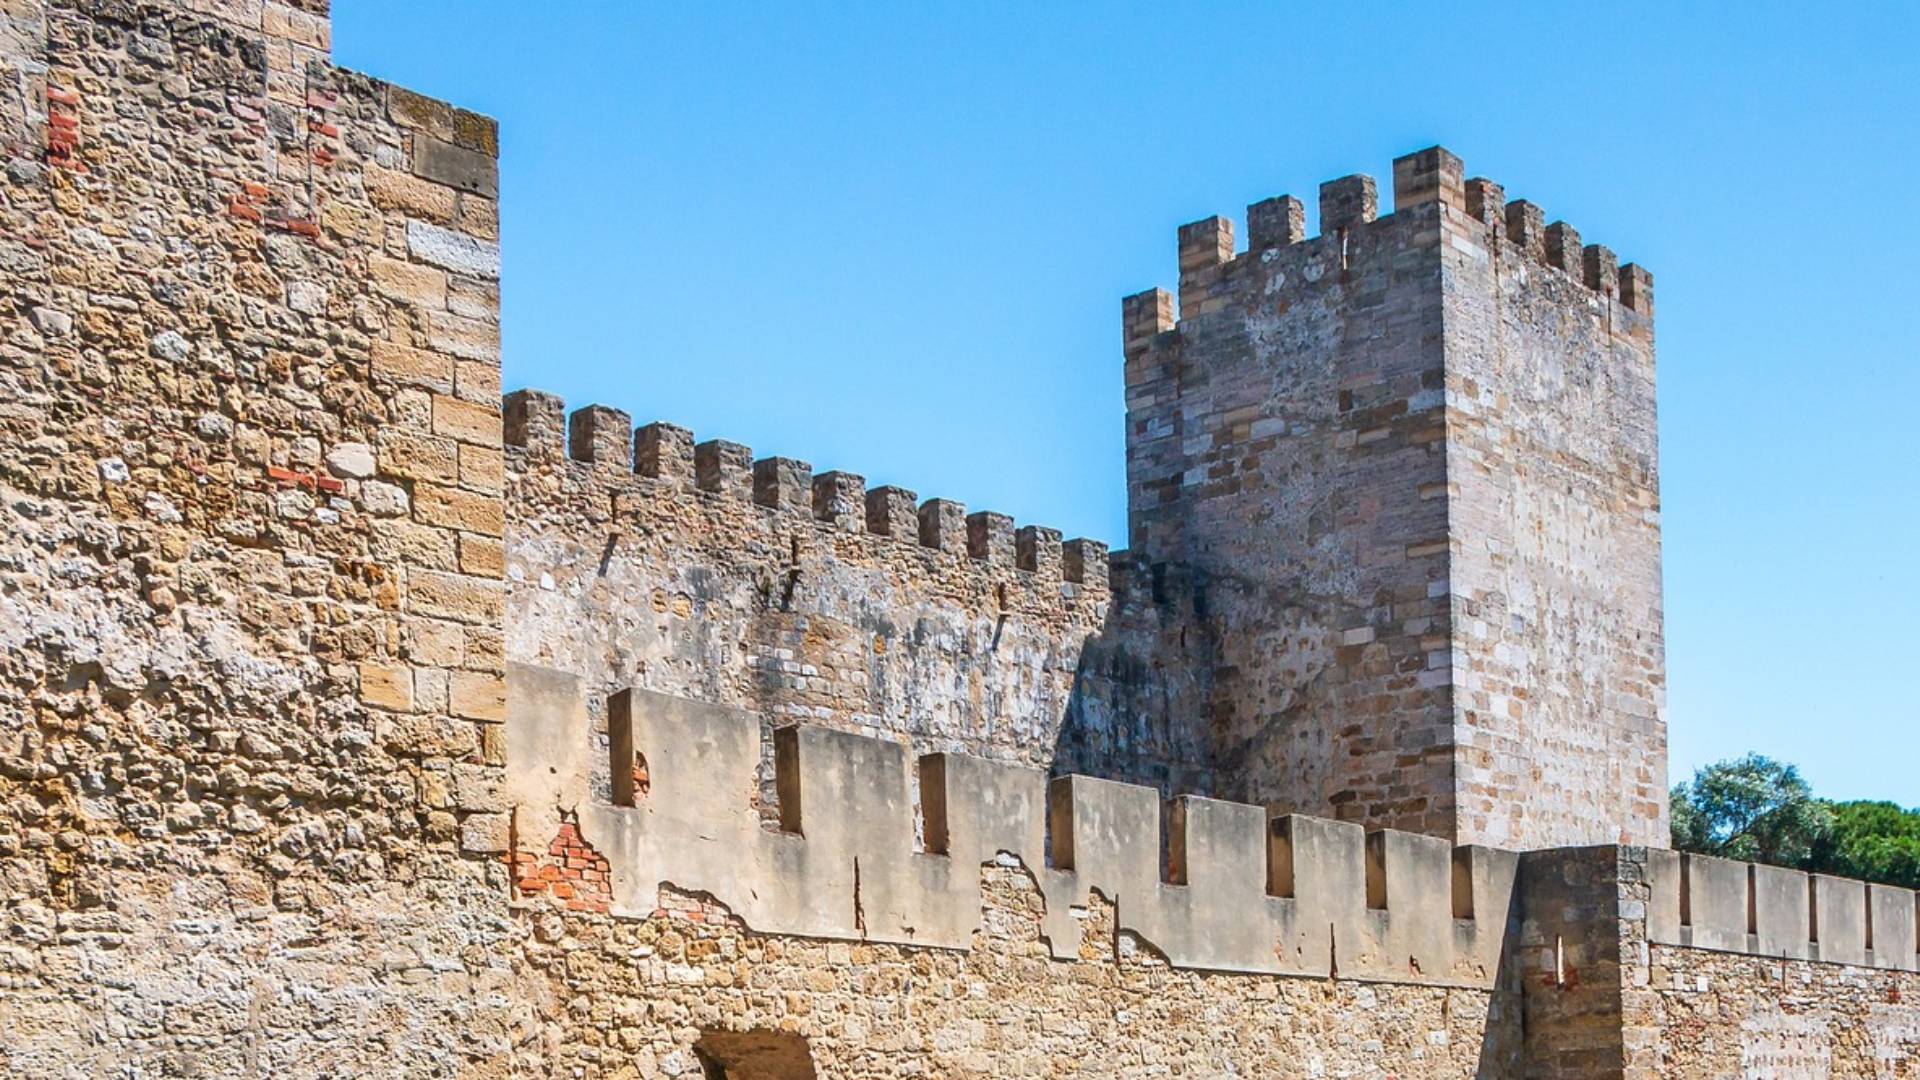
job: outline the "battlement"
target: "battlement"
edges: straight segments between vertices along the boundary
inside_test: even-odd
[[[1547,222],[1540,206],[1523,199],[1507,200],[1502,186],[1483,177],[1466,178],[1462,160],[1442,147],[1433,147],[1395,159],[1392,171],[1392,212],[1382,217],[1375,178],[1357,173],[1325,182],[1318,191],[1319,234],[1307,235],[1305,203],[1292,195],[1280,195],[1247,206],[1248,248],[1237,252],[1233,221],[1220,215],[1183,225],[1178,230],[1178,321],[1173,297],[1160,288],[1151,289],[1123,299],[1123,336],[1128,357],[1136,356],[1157,334],[1172,330],[1182,320],[1228,308],[1234,291],[1228,286],[1248,264],[1294,259],[1305,272],[1294,277],[1311,282],[1322,280],[1328,270],[1347,271],[1371,231],[1411,215],[1437,211],[1445,232],[1456,229],[1463,242],[1478,242],[1496,255],[1503,251],[1559,273],[1600,297],[1649,320],[1653,317],[1652,274],[1636,264],[1621,265],[1613,250],[1602,244],[1584,244],[1579,231],[1564,221]]]
[[[1083,926],[1075,914],[1096,893],[1117,905],[1118,929],[1135,935],[1176,967],[1488,988],[1497,976],[1518,863],[1511,853],[1306,817],[1271,817],[1260,807],[1185,796],[1165,807],[1154,789],[1076,776],[1048,778],[1043,771],[956,754],[910,755],[899,743],[809,726],[776,728],[772,752],[780,828],[768,829],[748,797],[763,759],[761,722],[739,710],[631,689],[613,696],[608,719],[611,776],[631,778],[639,765],[647,783],[615,782],[611,803],[590,797],[594,741],[581,687],[567,674],[516,666],[508,737],[514,801],[526,811],[576,810],[580,836],[609,863],[611,914],[645,918],[657,909],[661,888],[704,894],[758,932],[967,949],[981,924],[980,866],[997,859],[1018,859],[1046,897],[1045,936],[1056,959],[1079,956]],[[533,852],[545,850],[546,836],[528,837]]]
[[[1109,559],[1107,544],[1084,538],[1062,539],[1061,531],[1038,525],[1017,526],[1010,516],[990,511],[969,512],[961,502],[942,498],[919,499],[915,492],[891,485],[868,490],[864,476],[842,471],[815,472],[811,463],[784,457],[755,457],[748,446],[721,439],[699,441],[685,428],[660,421],[636,427],[626,412],[596,403],[568,413],[562,398],[527,388],[504,396],[505,443],[538,459],[567,461],[602,475],[648,482],[642,489],[660,495],[688,494],[718,503],[752,505],[791,519],[809,519],[822,531],[863,534],[963,558],[986,568],[1014,570],[1036,582],[1055,582],[1072,593],[1089,588],[1103,595],[1108,589]]]
[[[1823,962],[1898,971],[1920,971],[1920,954],[1916,953],[1917,896],[1915,891],[1764,865],[1668,851],[1650,851],[1648,877],[1653,897],[1648,912],[1648,934],[1653,943],[1772,958]]]

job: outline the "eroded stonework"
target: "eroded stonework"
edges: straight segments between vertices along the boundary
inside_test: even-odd
[[[1249,207],[1247,252],[1220,218],[1180,230],[1180,293],[1144,292],[1122,306],[1133,549],[1127,552],[710,438],[500,385],[497,139],[493,121],[330,65],[327,0],[0,0],[0,289],[0,986],[0,1074],[27,1076],[1529,1076],[1916,1075],[1914,894],[1662,852],[1664,744],[1651,278],[1432,149],[1396,162],[1390,214],[1365,176],[1324,185],[1318,237],[1289,197]]]

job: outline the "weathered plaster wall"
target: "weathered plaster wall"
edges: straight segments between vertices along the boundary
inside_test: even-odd
[[[510,401],[507,554],[509,584],[508,653],[513,659],[580,675],[594,701],[630,686],[749,709],[771,725],[797,721],[896,738],[923,752],[953,750],[1046,768],[1056,765],[1187,792],[1210,789],[1208,746],[1191,725],[1185,667],[1164,665],[1182,647],[1179,590],[1130,564],[1109,571],[1105,545],[1061,536],[892,488],[867,492],[858,475],[813,472],[801,463],[766,458],[756,469],[745,446],[706,442],[697,456],[690,434],[663,424],[635,431],[625,414],[594,405],[567,417],[559,400],[529,391]]]
[[[607,716],[610,752],[594,754],[592,724],[577,677],[514,664],[509,675],[508,790],[515,809],[516,888],[521,896],[551,893],[548,856],[566,854],[568,890],[591,883],[595,909],[628,916],[651,912],[662,883],[708,896],[760,932],[964,949],[981,922],[975,871],[1000,854],[1027,864],[1046,898],[1045,930],[1057,957],[1075,955],[1079,929],[1066,913],[1095,893],[1119,905],[1120,924],[1178,968],[1484,987],[1495,985],[1507,947],[1517,856],[1481,848],[1456,849],[1438,838],[1302,817],[1271,819],[1262,807],[1187,796],[1165,805],[1154,788],[1075,776],[1052,779],[1041,770],[952,752],[913,758],[899,742],[811,726],[780,728],[767,755],[760,717],[736,709],[636,690],[616,694]],[[755,813],[755,774],[765,756],[772,756],[777,814]],[[610,800],[595,795],[595,774],[608,767],[616,783]]]

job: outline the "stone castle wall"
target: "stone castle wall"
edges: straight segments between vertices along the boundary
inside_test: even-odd
[[[1668,842],[1663,624],[1651,277],[1559,222],[1544,226],[1540,208],[1477,179],[1459,188],[1477,228],[1452,233],[1443,253],[1449,359],[1446,372],[1451,618],[1460,643],[1453,649],[1457,810],[1467,834],[1489,844],[1534,847],[1599,842],[1665,846]],[[1510,793],[1530,790],[1523,809]]]
[[[1260,809],[1193,799],[1178,804],[1159,845],[1151,790],[1060,778],[1041,807],[1038,771],[942,754],[922,761],[915,787],[898,744],[809,727],[783,729],[775,819],[763,822],[748,809],[759,724],[731,710],[653,694],[621,694],[609,707],[610,747],[589,737],[586,697],[574,677],[517,668],[509,741],[516,840],[515,904],[562,955],[533,947],[528,963],[580,991],[589,980],[623,988],[591,996],[597,1028],[568,1060],[601,1062],[603,1053],[671,1069],[729,1029],[791,1034],[832,1075],[868,1068],[880,1075],[1133,1075],[1177,1065],[1212,1072],[1407,1069],[1422,1075],[1590,1077],[1908,1075],[1920,1050],[1913,1008],[1915,893],[1617,845],[1505,854],[1447,847],[1434,838],[1376,832],[1330,822],[1266,818]],[[1139,962],[1152,969],[1153,1009],[1222,1025],[1219,1038],[1195,1039],[1191,1029],[1116,1030],[1136,1016]],[[588,758],[641,754],[649,780],[603,798],[590,791]],[[673,1016],[726,1018],[667,1033],[643,1022],[664,996]],[[1362,1040],[1357,1054],[1299,1025],[1308,1015]],[[639,971],[614,970],[578,951],[643,957]],[[956,1014],[949,972],[977,980]],[[1391,1012],[1399,1024],[1382,1032],[1354,1007]],[[1248,990],[1276,1007],[1263,1021],[1239,997]],[[1287,974],[1272,989],[1241,981],[1261,972]],[[1018,975],[1000,982],[1009,953],[1027,958]],[[1278,1065],[1272,1038],[1298,1056]],[[1294,996],[1320,987],[1318,1010]],[[1448,1025],[1466,1010],[1471,1038]],[[1728,1061],[1762,1070],[1727,1073]]]
[[[494,124],[326,64],[326,4],[9,0],[0,10],[5,176],[0,235],[6,305],[0,340],[0,516],[0,1072],[16,1076],[440,1074],[480,1071],[510,1044],[510,925],[501,911],[508,818],[498,792],[505,706]]]
[[[1209,678],[1208,720],[1229,797],[1454,838],[1450,682],[1432,656],[1448,642],[1447,506],[1444,446],[1440,437],[1443,363],[1438,265],[1422,267],[1432,223],[1409,213],[1374,222],[1370,178],[1331,184],[1321,206],[1322,234],[1304,238],[1298,201],[1282,198],[1250,208],[1250,247],[1236,256],[1230,223],[1216,217],[1181,230],[1180,321],[1160,293],[1134,297],[1127,315],[1128,461],[1131,546],[1147,559],[1190,565],[1207,592],[1205,635],[1218,657]]]
[[[580,675],[595,703],[630,686],[748,709],[773,724],[801,722],[898,739],[923,752],[961,751],[989,758],[1139,781],[1173,793],[1211,790],[1208,745],[1187,723],[1185,668],[1156,673],[1155,660],[1181,648],[1180,598],[1134,563],[1110,567],[1105,544],[1061,538],[1058,532],[893,488],[866,490],[862,477],[783,459],[754,460],[748,448],[657,423],[636,430],[625,413],[598,405],[571,414],[550,395],[523,391],[508,401],[508,654],[515,660]]]
[[[0,741],[0,1074],[30,1076],[785,1076],[1716,1075],[1760,1060],[1880,1077],[1912,1074],[1911,972],[1674,942],[1711,924],[1705,907],[1668,918],[1657,858],[1633,848],[1522,856],[1506,924],[1434,871],[1442,839],[1358,840],[1354,825],[1332,826],[1349,898],[1299,918],[1311,879],[1283,880],[1265,813],[1070,780],[1073,848],[1062,852],[1025,810],[1021,852],[977,850],[947,872],[972,908],[964,933],[920,943],[875,876],[958,837],[944,775],[913,773],[890,831],[869,835],[819,796],[816,746],[885,744],[866,758],[961,752],[1003,769],[1089,773],[1173,794],[1245,788],[1260,733],[1237,701],[1285,716],[1285,681],[1246,674],[1256,658],[1292,655],[1303,679],[1347,665],[1394,683],[1431,662],[1416,623],[1444,636],[1496,609],[1528,629],[1589,612],[1595,545],[1614,544],[1637,572],[1657,532],[1578,532],[1522,554],[1525,575],[1567,574],[1527,608],[1495,565],[1455,572],[1444,596],[1415,554],[1359,609],[1286,604],[1200,564],[1105,549],[779,461],[591,407],[569,419],[550,397],[499,394],[497,146],[492,121],[330,66],[325,0],[1,0],[0,435]],[[1285,203],[1261,205],[1251,261],[1201,229],[1183,247],[1183,300],[1206,293],[1186,327],[1158,300],[1129,307],[1129,366],[1191,331],[1199,347],[1239,316],[1207,305],[1215,283],[1319,265],[1324,283],[1280,285],[1324,309],[1298,331],[1407,335],[1391,385],[1325,383],[1354,438],[1327,453],[1401,455],[1412,476],[1463,484],[1422,442],[1433,418],[1398,412],[1434,375],[1417,330],[1366,313],[1370,298],[1417,280],[1424,328],[1472,267],[1408,265],[1401,229],[1467,212],[1435,202],[1307,242]],[[774,932],[639,858],[604,825],[659,793],[711,783],[749,808],[737,824],[778,853],[808,843],[868,860],[761,867],[822,933]],[[803,767],[797,795],[776,760],[718,775],[676,749],[611,766],[637,730],[613,706],[633,687],[697,708],[725,705]],[[1603,674],[1621,712],[1657,718],[1657,610],[1562,698],[1590,703]],[[578,724],[542,727],[524,754],[506,723],[538,718],[538,696],[507,689],[510,660],[570,673]],[[1494,711],[1549,664],[1506,637],[1482,685],[1454,682],[1455,706]],[[1409,744],[1379,758],[1441,798],[1486,796]],[[1220,835],[1267,848],[1269,872],[1217,889]],[[1569,304],[1559,285],[1507,268],[1495,283],[1519,312]],[[1465,932],[1496,960],[1464,976],[1411,927]],[[1618,514],[1652,489],[1649,476],[1588,492],[1581,514]],[[1400,514],[1363,500],[1301,517],[1307,532]],[[1295,919],[1284,937],[1225,909],[1246,894]],[[1592,484],[1604,461],[1577,442],[1551,475]],[[1636,745],[1588,731],[1572,750],[1650,755],[1655,721]],[[1543,735],[1488,727],[1489,755],[1529,753]],[[1630,342],[1613,393],[1648,394]],[[1357,213],[1364,184],[1335,185],[1333,221]],[[1506,335],[1516,351],[1552,340],[1529,317]],[[1182,903],[1211,936],[1175,935]],[[1283,340],[1293,325],[1271,306],[1260,323]],[[1459,530],[1423,503],[1407,519]],[[1403,637],[1360,635],[1380,615]]]

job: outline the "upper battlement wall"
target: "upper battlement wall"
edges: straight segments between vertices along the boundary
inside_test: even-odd
[[[1801,960],[1920,973],[1916,934],[1916,893],[1912,890],[1768,866],[1669,851],[1651,851],[1648,878],[1652,899],[1648,912],[1648,938],[1655,944],[1742,954],[1773,959]]]
[[[630,685],[750,710],[772,723],[798,721],[904,738],[923,751],[952,750],[1049,769],[1058,763],[1168,788],[1207,788],[1205,744],[1189,725],[1201,712],[1180,670],[1160,676],[1153,660],[1178,654],[1183,627],[1178,589],[1093,540],[1063,540],[1058,532],[890,486],[868,490],[862,477],[789,459],[755,458],[747,447],[658,423],[636,428],[625,412],[598,405],[568,413],[557,397],[521,390],[507,404],[509,652],[514,658],[579,674],[596,701]]]
[[[1320,186],[1318,236],[1306,236],[1304,203],[1284,194],[1247,207],[1248,248],[1237,251],[1234,222],[1218,215],[1178,229],[1179,295],[1153,288],[1122,301],[1122,329],[1128,386],[1131,543],[1145,558],[1193,560],[1220,575],[1259,577],[1328,592],[1348,568],[1315,560],[1307,546],[1285,549],[1277,567],[1250,556],[1265,542],[1260,533],[1224,529],[1260,489],[1246,474],[1294,440],[1329,437],[1333,450],[1300,497],[1322,500],[1343,481],[1370,481],[1372,469],[1420,472],[1434,452],[1451,371],[1472,379],[1470,342],[1495,336],[1495,327],[1470,325],[1456,297],[1484,284],[1464,271],[1497,267],[1510,295],[1529,282],[1547,305],[1591,310],[1602,335],[1651,341],[1652,276],[1601,245],[1585,245],[1565,221],[1542,226],[1540,207],[1521,199],[1507,203],[1499,186],[1483,179],[1463,180],[1460,159],[1436,147],[1395,161],[1393,213],[1380,215],[1374,178],[1345,176]],[[1536,335],[1513,363],[1536,365],[1528,407],[1549,416],[1557,412],[1551,392],[1567,364],[1555,347],[1579,356],[1608,349],[1558,325]],[[1594,406],[1630,417],[1626,453],[1645,455],[1651,390],[1650,369],[1617,398],[1595,393]],[[1622,452],[1607,427],[1542,431],[1541,436],[1586,437],[1585,457],[1610,463]],[[1536,311],[1509,315],[1523,325],[1549,321]],[[1249,354],[1268,366],[1250,371]]]

